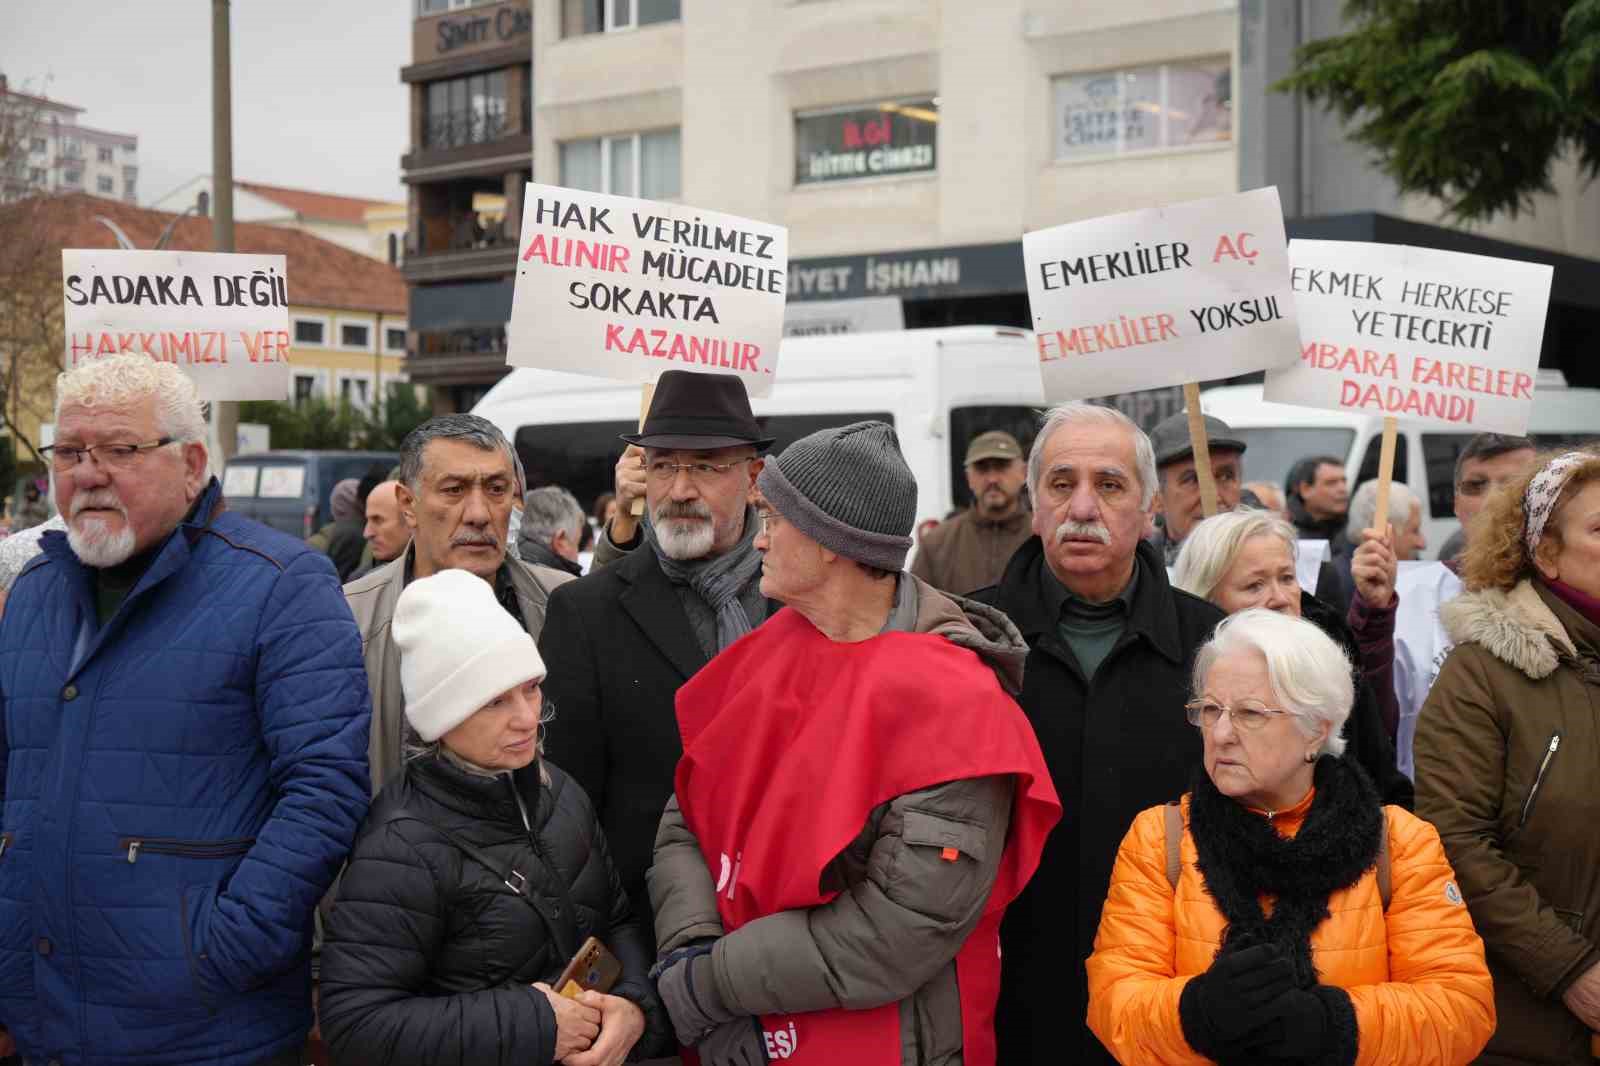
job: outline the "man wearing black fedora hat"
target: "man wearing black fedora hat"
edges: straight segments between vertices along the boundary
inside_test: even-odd
[[[615,561],[553,594],[539,648],[550,672],[543,689],[554,711],[547,738],[547,756],[583,786],[597,809],[619,873],[639,915],[650,913],[645,878],[661,813],[673,790],[673,774],[682,749],[674,709],[675,690],[723,649],[762,623],[775,608],[760,594],[761,556],[752,546],[757,527],[747,499],[771,440],[754,418],[742,381],[733,375],[670,370],[661,375],[641,431],[621,438],[640,452],[618,466],[637,462],[646,502],[645,522],[635,524],[624,492],[618,491],[618,514],[610,528]]]

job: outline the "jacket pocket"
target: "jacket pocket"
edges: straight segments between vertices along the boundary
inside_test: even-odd
[[[913,808],[903,810],[902,839],[908,844],[939,849],[950,862],[960,857],[972,859],[982,863],[986,857],[987,843],[984,827],[978,824]]]
[[[121,838],[117,844],[130,864],[137,862],[140,855],[164,855],[184,858],[203,859],[218,859],[244,855],[254,843],[254,838],[242,838],[218,841],[189,841],[165,838]]]
[[[1511,836],[1521,833],[1531,817],[1543,783],[1554,759],[1559,750],[1562,739],[1562,732],[1558,730],[1553,732],[1549,740],[1534,781],[1521,807],[1518,823]]]
[[[186,886],[178,890],[179,919],[183,948],[192,984],[201,1004],[209,1015],[216,1016],[217,1008],[214,997],[208,992],[199,972],[199,963],[207,958],[203,951],[197,951],[191,927],[191,912],[189,896],[195,886]]]

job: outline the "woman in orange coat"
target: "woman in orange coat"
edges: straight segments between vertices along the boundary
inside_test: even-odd
[[[1105,1046],[1124,1064],[1279,1063],[1439,1066],[1468,1063],[1483,1048],[1495,1026],[1493,993],[1483,951],[1434,828],[1397,807],[1384,807],[1361,769],[1342,758],[1340,730],[1353,702],[1351,667],[1335,643],[1310,622],[1254,608],[1227,618],[1197,656],[1189,720],[1203,730],[1203,771],[1178,809],[1152,808],[1138,816],[1120,848],[1088,972],[1088,1024]],[[1177,854],[1169,858],[1168,825],[1180,826]]]

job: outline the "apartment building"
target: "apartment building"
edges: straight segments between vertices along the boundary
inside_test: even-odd
[[[138,136],[88,127],[79,121],[85,109],[59,101],[10,89],[7,77],[0,73],[0,140],[4,140],[5,158],[0,169],[0,204],[40,193],[85,193],[98,197],[136,204],[138,193]]]

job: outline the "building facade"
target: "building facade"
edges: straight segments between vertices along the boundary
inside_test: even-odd
[[[39,193],[83,193],[101,198],[138,203],[138,138],[134,135],[101,130],[79,124],[84,108],[10,89],[6,75],[0,75],[0,178],[0,203],[7,203]]]
[[[397,264],[404,233],[404,204],[236,180],[234,184],[234,220],[254,222],[299,230],[370,257]],[[201,204],[202,194],[208,204],[216,199],[211,175],[199,175],[147,204],[155,210],[181,212]],[[396,236],[393,242],[386,240],[390,232]]]
[[[402,270],[409,287],[409,322],[412,333],[410,372],[415,383],[432,386],[436,411],[467,411],[505,371],[506,339],[524,186],[531,179],[533,109],[532,102],[533,16],[528,0],[474,3],[457,0],[415,0],[411,62],[400,73],[410,95],[410,149],[402,158],[403,179],[408,188],[407,233]]]

